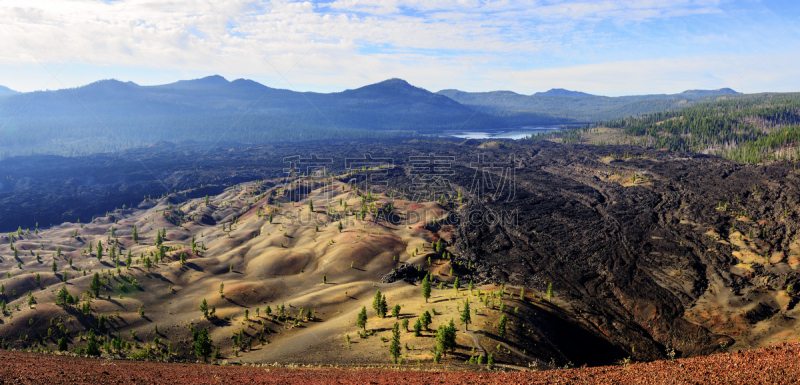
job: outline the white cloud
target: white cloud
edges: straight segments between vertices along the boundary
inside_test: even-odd
[[[550,68],[521,71],[509,77],[505,72],[494,74],[499,79],[505,75],[509,85],[536,91],[554,88],[563,88],[604,95],[626,95],[656,93],[676,93],[691,89],[713,89],[729,87],[741,92],[796,91],[796,84],[786,83],[785,78],[800,78],[800,68],[793,64],[800,60],[800,53],[788,53],[766,59],[762,57],[750,56],[709,55],[675,58],[632,61],[621,61],[557,68]]]
[[[598,1],[358,0],[345,0],[316,4],[307,1],[253,0],[188,0],[184,1],[122,0],[108,3],[89,0],[5,0],[0,3],[0,73],[11,67],[27,71],[39,71],[37,59],[53,72],[75,56],[72,65],[193,73],[223,73],[259,79],[269,85],[291,69],[285,78],[300,89],[352,87],[397,76],[430,89],[458,87],[483,91],[503,84],[519,68],[532,66],[537,69],[519,74],[506,88],[536,91],[548,86],[537,78],[564,81],[556,86],[605,93],[632,93],[623,87],[645,88],[647,76],[682,77],[696,89],[712,68],[701,68],[694,59],[676,60],[671,71],[670,58],[646,62],[600,56],[585,66],[574,65],[606,47],[623,49],[627,41],[605,41],[606,32],[594,30],[593,23],[608,22],[635,26],[655,20],[720,13],[725,5],[718,0],[634,1]],[[150,84],[146,71],[121,71],[117,78]],[[40,89],[44,84],[14,84],[21,79],[0,79],[0,83],[24,90]],[[59,75],[60,84],[71,86],[81,85],[85,77],[69,78],[69,68]],[[647,93],[675,86],[670,81],[651,80]],[[736,34],[718,33],[701,36],[721,36],[736,42]],[[47,88],[57,88],[55,81]]]

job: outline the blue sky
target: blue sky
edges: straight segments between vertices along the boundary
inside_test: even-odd
[[[218,74],[230,79],[249,78],[269,86],[304,91],[338,92],[398,76],[428,90],[456,88],[468,91],[508,90],[527,94],[558,87],[605,95],[681,92],[685,89],[730,87],[743,92],[800,91],[800,5],[794,1],[715,0],[633,1],[576,1],[370,0],[301,1],[199,0],[176,1],[136,0],[98,1],[91,0],[5,0],[0,3],[0,84],[21,91],[74,87],[109,77],[149,85]]]

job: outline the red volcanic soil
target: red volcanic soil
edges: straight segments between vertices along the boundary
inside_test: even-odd
[[[790,343],[738,353],[720,354],[696,358],[625,365],[563,370],[531,371],[503,373],[475,372],[449,372],[426,370],[414,370],[415,366],[407,366],[408,370],[370,369],[290,368],[225,366],[90,359],[30,353],[0,351],[0,384],[146,384],[150,383],[201,384],[231,383],[276,384],[504,384],[648,384],[793,384],[800,381],[800,367],[796,364],[800,357],[800,343]]]

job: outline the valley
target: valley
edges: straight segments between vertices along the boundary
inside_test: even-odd
[[[265,176],[227,187],[202,185],[153,197],[80,223],[72,221],[42,229],[21,228],[1,237],[0,263],[6,308],[0,327],[3,348],[56,351],[63,337],[69,351],[85,351],[91,328],[104,356],[194,361],[197,330],[206,329],[220,360],[361,366],[391,363],[392,329],[397,323],[403,364],[481,367],[491,355],[497,366],[549,368],[696,356],[796,341],[798,263],[796,170],[792,162],[780,161],[764,166],[745,165],[714,157],[625,146],[586,146],[534,141],[397,140],[329,144],[312,153],[333,159],[323,167],[288,176],[283,159],[301,148],[291,144],[231,151],[204,175],[222,175],[238,156],[264,160]],[[418,160],[432,154],[449,160],[448,192],[435,193],[416,187]],[[453,350],[438,348],[434,336],[453,321]],[[386,166],[354,167],[345,159],[393,158]],[[385,317],[373,307],[377,290],[387,299]],[[63,286],[76,303],[55,304]],[[414,326],[428,312],[430,325],[415,334]],[[432,288],[427,302],[423,296],[422,279],[427,276]],[[491,181],[491,191],[475,189],[476,181]],[[469,304],[470,324],[461,324],[465,304]],[[363,308],[366,312],[366,326],[356,325]],[[95,186],[113,194],[116,184]],[[480,164],[494,165],[478,174]]]

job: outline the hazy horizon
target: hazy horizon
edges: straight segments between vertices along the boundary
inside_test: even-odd
[[[211,74],[197,78],[178,79],[164,83],[146,84],[141,84],[132,80],[112,78],[107,78],[94,80],[87,83],[67,88],[79,88],[91,84],[104,81],[117,81],[125,83],[131,82],[139,86],[157,86],[166,85],[183,81],[187,81],[198,80],[212,77],[219,76],[229,82],[237,80],[249,80],[254,81],[256,80],[245,78],[236,78],[232,79],[218,74]],[[339,90],[323,91],[299,91],[302,92],[334,93],[359,88],[395,79],[399,79],[408,82],[408,80],[396,77],[393,77],[372,83],[356,85]],[[476,92],[474,93],[499,91],[506,92],[516,92],[508,89],[503,89],[484,91],[473,91],[462,89],[455,87],[441,89],[425,89],[427,90],[434,93],[445,90],[457,90],[467,92]],[[537,91],[527,94],[519,94],[527,96],[554,90],[563,90],[577,92],[583,92],[582,90],[566,89],[560,87],[556,87],[545,90]],[[6,86],[0,83],[0,87],[6,87],[14,91],[22,93],[40,91],[56,91],[60,89],[50,89],[26,91],[19,91]],[[605,96],[609,97],[628,96],[635,96],[632,94],[618,95],[596,94],[590,94],[593,96]],[[693,88],[674,93],[678,94],[685,91],[702,90],[707,89]],[[284,89],[293,91],[292,89],[279,87],[272,87],[270,88]],[[726,89],[730,89],[730,87],[720,87],[712,90]],[[421,88],[425,88],[409,82],[413,86]],[[271,86],[255,81],[267,87]],[[734,89],[733,91],[740,92]]]

